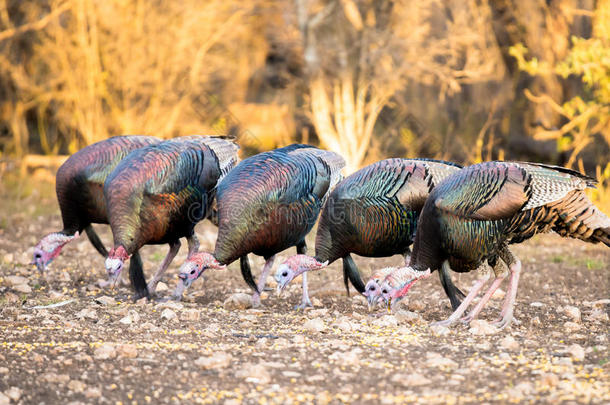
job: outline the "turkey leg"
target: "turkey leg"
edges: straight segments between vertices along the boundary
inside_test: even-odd
[[[510,264],[509,268],[511,275],[508,289],[502,309],[500,316],[502,318],[495,322],[494,325],[501,329],[509,325],[513,319],[513,312],[521,269],[521,262],[517,258],[514,263]]]
[[[449,326],[461,317],[472,301],[478,294],[482,288],[490,278],[490,274],[486,274],[485,276],[475,282],[472,287],[470,291],[464,300],[459,306],[452,314],[449,318],[443,321],[435,322],[431,325],[438,326]]]
[[[276,256],[274,255],[266,259],[266,261],[258,281],[257,286],[258,292],[255,291],[252,297],[252,306],[256,308],[261,305],[260,299],[260,295],[264,289],[268,275],[272,268]]]
[[[154,294],[158,283],[161,279],[167,269],[177,254],[180,248],[181,244],[179,240],[170,243],[170,248],[166,256],[155,274],[148,284],[148,290],[150,294]]]
[[[307,272],[302,273],[302,301],[300,305],[295,306],[295,309],[303,309],[307,307],[313,307],[313,306],[308,295],[308,289]],[[307,247],[305,241],[302,241],[296,246],[297,254],[301,254],[305,255],[307,251]]]

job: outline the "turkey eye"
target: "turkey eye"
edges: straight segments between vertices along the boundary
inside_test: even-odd
[[[190,274],[194,274],[195,272],[194,268],[193,270],[191,270]]]
[[[375,286],[371,286],[370,289],[371,291],[375,291],[376,290]]]
[[[288,275],[287,271],[284,271],[282,274],[283,277],[287,277]]]
[[[37,253],[33,256],[37,259],[41,258],[42,255],[39,253]]]
[[[387,294],[389,292],[385,289],[383,289],[382,292],[383,294]]]

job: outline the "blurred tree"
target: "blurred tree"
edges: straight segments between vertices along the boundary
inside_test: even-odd
[[[297,23],[302,35],[304,59],[309,80],[309,104],[312,120],[322,145],[340,152],[346,157],[348,170],[354,170],[361,164],[370,146],[376,122],[382,109],[387,105],[398,90],[404,87],[407,81],[438,85],[440,97],[460,91],[462,84],[474,80],[487,80],[498,75],[497,58],[488,57],[493,48],[489,35],[479,35],[488,31],[489,16],[485,14],[486,8],[473,1],[430,1],[314,0],[296,0]]]

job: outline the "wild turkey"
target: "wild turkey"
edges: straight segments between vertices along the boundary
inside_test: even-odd
[[[65,245],[78,237],[80,233],[84,230],[92,244],[102,256],[106,257],[108,253],[106,249],[91,224],[96,223],[108,224],[106,207],[103,196],[103,186],[106,178],[124,157],[133,150],[160,142],[157,138],[145,136],[116,136],[90,145],[73,154],[58,170],[56,177],[56,192],[63,223],[63,231],[51,233],[43,237],[34,249],[33,260],[39,271],[44,272],[46,266],[58,256]]]
[[[176,288],[175,297],[180,297],[183,291],[207,268],[221,269],[239,258],[243,277],[254,292],[252,302],[254,306],[260,305],[260,295],[272,266],[276,254],[294,245],[298,253],[304,254],[306,250],[305,237],[314,224],[329,192],[341,178],[340,170],[345,164],[343,158],[337,154],[310,146],[297,144],[259,154],[244,160],[219,184],[217,196],[219,228],[214,254],[202,253],[195,255],[181,267],[180,277],[184,281]],[[257,285],[252,277],[248,256],[249,252],[264,257],[266,262]],[[304,276],[302,307],[311,305],[307,292],[307,280]]]
[[[444,178],[460,170],[460,166],[448,162],[425,159],[403,159],[395,158],[380,161],[357,171],[340,182],[330,195],[321,214],[316,237],[316,257],[297,255],[289,258],[277,269],[276,276],[279,290],[283,288],[293,279],[299,275],[312,270],[319,270],[339,259],[343,260],[344,283],[349,295],[348,278],[357,290],[367,296],[370,306],[374,305],[380,296],[376,275],[365,286],[350,253],[368,257],[385,257],[397,254],[405,255],[406,259],[414,237],[418,215],[432,189]],[[457,294],[462,294],[452,283],[448,273],[439,273],[446,292],[455,308],[460,304]]]
[[[464,320],[468,322],[476,317],[506,276],[502,270],[500,260],[507,264],[510,272],[509,286],[497,326],[504,327],[511,323],[521,268],[521,263],[508,249],[509,244],[522,242],[538,233],[554,231],[563,236],[567,236],[594,243],[601,242],[610,247],[610,219],[595,207],[584,193],[585,188],[594,186],[595,180],[565,168],[533,163],[507,162],[489,162],[470,166],[447,178],[435,188],[426,202],[419,220],[410,267],[397,270],[396,278],[401,278],[399,283],[388,283],[383,286],[389,299],[395,299],[404,296],[413,283],[429,272],[446,265],[459,272],[470,272],[486,262],[494,269],[495,279],[481,300]],[[467,297],[452,315],[440,324],[447,325],[457,321],[490,277],[486,276],[474,284]]]
[[[209,214],[218,182],[236,164],[238,146],[230,141],[216,137],[190,136],[170,140],[135,151],[127,156],[108,177],[104,186],[104,195],[114,239],[114,246],[106,260],[106,268],[110,278],[115,279],[120,274],[124,261],[131,257],[129,272],[131,281],[136,293],[135,298],[148,297],[150,293],[154,293],[158,282],[180,248],[180,237],[188,238],[189,256],[198,250],[199,244],[194,232],[195,225]],[[170,244],[170,250],[147,287],[144,277],[139,250],[144,244]]]

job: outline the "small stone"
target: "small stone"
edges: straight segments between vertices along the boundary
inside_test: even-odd
[[[394,328],[398,326],[398,322],[395,316],[393,315],[384,315],[379,318],[374,320],[372,323],[373,326],[376,326],[382,328]]]
[[[540,302],[534,302],[530,303],[530,306],[533,307],[539,308],[544,306],[544,304]]]
[[[230,354],[223,352],[215,352],[212,356],[204,357],[200,357],[195,361],[195,365],[203,369],[210,369],[225,368],[229,366],[232,361],[232,357]]]
[[[430,367],[453,368],[458,368],[458,363],[448,358],[442,356],[438,353],[432,352],[428,352],[427,355],[426,366]]]
[[[101,397],[102,394],[100,389],[98,388],[93,387],[88,389],[84,392],[85,397],[89,399],[92,399]]]
[[[476,335],[488,335],[498,333],[499,329],[484,320],[479,320],[475,319],[470,323],[470,327],[469,332]]]
[[[319,318],[312,318],[314,319],[310,319],[303,324],[303,329],[307,331],[314,332],[318,333],[323,331],[327,328],[323,320]]]
[[[113,344],[109,343],[105,343],[95,349],[94,354],[94,358],[100,360],[105,360],[114,358],[117,355],[116,350]]]
[[[95,302],[101,305],[109,306],[113,306],[116,305],[116,301],[114,298],[107,296],[102,296],[95,299]]]
[[[0,405],[9,405],[10,403],[10,398],[6,395],[4,393],[0,392]]]
[[[348,320],[347,317],[342,317],[333,324],[333,328],[334,327],[346,333],[350,333],[354,331],[356,329],[353,323]]]
[[[158,282],[156,287],[156,291],[157,293],[162,292],[168,291],[169,289],[168,285],[163,282]]]
[[[11,387],[4,393],[11,399],[16,402],[18,402],[21,397],[22,393],[21,389],[20,389],[17,387]]]
[[[186,321],[199,321],[200,317],[200,313],[199,310],[195,309],[188,309],[188,310],[181,312],[180,317],[181,320]]]
[[[569,347],[568,347],[567,351],[570,355],[573,360],[574,361],[578,361],[580,362],[584,360],[585,356],[585,350],[581,346],[577,344],[574,344]]]
[[[242,310],[247,309],[252,307],[252,296],[248,294],[244,293],[234,293],[225,300],[223,304],[223,307],[228,310]]]
[[[557,375],[550,373],[548,373],[541,376],[540,381],[540,385],[543,387],[553,388],[554,387],[559,383],[559,379]]]
[[[321,300],[315,297],[314,296],[311,300],[312,304],[315,308],[320,308],[324,307],[324,305]]]
[[[502,339],[499,341],[501,347],[507,350],[512,351],[518,351],[520,347],[519,343],[511,336],[507,336]]]
[[[6,253],[5,255],[4,253],[3,259],[5,263],[12,263],[14,260],[14,254],[12,253]]]
[[[491,299],[496,300],[500,300],[504,298],[506,293],[500,288],[498,288],[493,294],[491,298]]]
[[[404,374],[396,374],[392,376],[391,381],[393,383],[400,385],[404,387],[412,387],[421,386],[429,384],[432,381],[421,374],[414,372],[416,373]]]
[[[301,373],[293,371],[282,371],[282,375],[285,377],[290,378],[299,378],[303,375]]]
[[[436,335],[443,336],[449,334],[450,330],[449,328],[445,327],[446,326],[432,324],[430,327],[431,331]]]
[[[569,321],[564,323],[564,330],[569,333],[573,333],[579,330],[580,330],[581,326],[580,324],[573,322],[572,322]]]
[[[12,287],[25,284],[27,285],[29,281],[27,278],[20,276],[12,275],[4,278],[5,283]]]
[[[418,313],[406,310],[399,310],[395,315],[396,320],[400,323],[412,323],[421,320],[421,316]]]
[[[344,352],[336,352],[330,355],[328,358],[338,365],[346,367],[359,365],[360,361],[360,356],[361,350],[357,349],[353,349],[355,350]]]
[[[79,319],[85,319],[85,318],[93,320],[97,320],[98,318],[97,312],[94,309],[90,308],[85,308],[75,314],[75,316]]]
[[[161,314],[161,318],[167,320],[172,320],[176,318],[177,317],[176,313],[172,310],[168,308],[167,308],[163,310]]]
[[[14,290],[21,293],[28,294],[32,292],[32,288],[29,285],[25,284],[20,284],[13,286],[13,290]]]
[[[68,389],[78,393],[83,392],[86,386],[82,381],[78,380],[71,380],[68,384]]]
[[[264,365],[260,364],[254,365],[250,363],[246,363],[241,366],[235,373],[235,377],[245,379],[244,381],[259,384],[266,384],[270,382],[271,378],[269,373]]]
[[[610,319],[608,313],[600,308],[595,307],[586,318],[587,321],[594,322],[608,322]]]
[[[581,321],[581,313],[580,309],[574,306],[566,306],[563,311],[572,321],[576,323],[580,323]]]
[[[118,346],[117,345],[116,351],[118,356],[122,358],[136,358],[138,354],[137,348],[135,344],[122,344]]]

